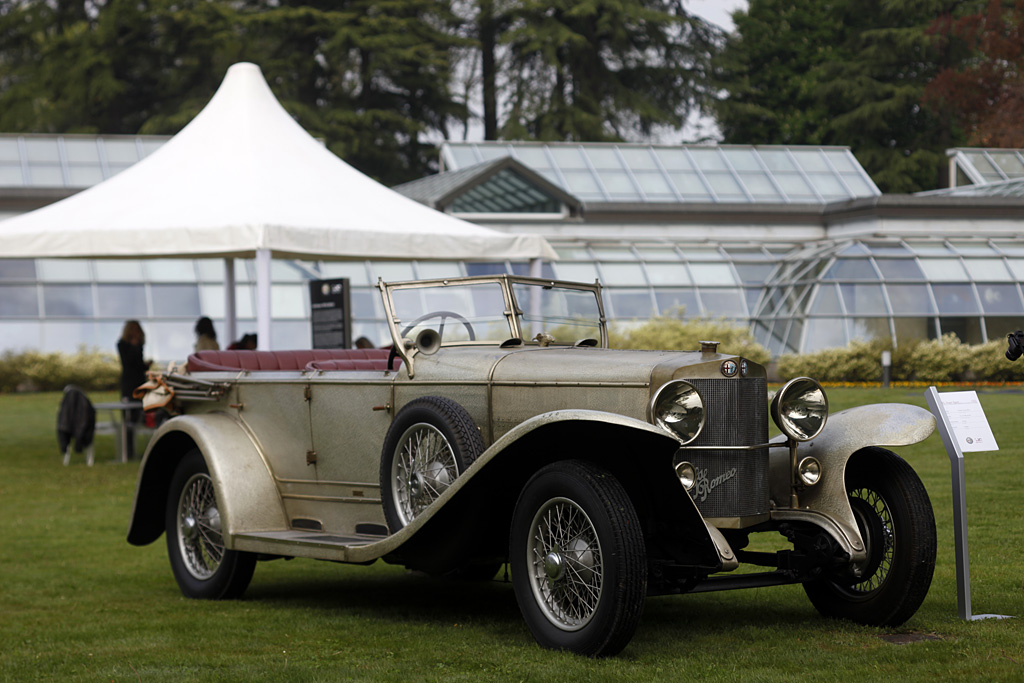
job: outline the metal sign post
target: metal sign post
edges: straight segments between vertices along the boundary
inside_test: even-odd
[[[989,618],[1012,618],[1007,616],[993,614],[971,615],[970,575],[967,533],[964,451],[989,451],[998,449],[975,392],[950,392],[940,395],[934,385],[924,392],[930,409],[936,418],[938,429],[950,459],[951,467],[955,551],[957,578],[958,608],[960,618],[967,620],[979,620]]]

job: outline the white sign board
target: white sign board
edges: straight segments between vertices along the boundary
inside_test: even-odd
[[[957,444],[961,452],[990,451],[999,450],[979,399],[975,391],[938,393],[938,396]]]

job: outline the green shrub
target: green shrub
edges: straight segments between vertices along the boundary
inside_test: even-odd
[[[659,316],[635,327],[629,328],[618,327],[610,332],[610,344],[612,348],[630,349],[679,350],[699,350],[701,340],[712,340],[720,342],[720,352],[738,355],[760,364],[766,364],[770,359],[770,353],[755,341],[748,328],[723,319],[697,318],[686,320],[665,316]]]
[[[118,386],[120,374],[120,363],[114,355],[93,350],[87,350],[83,347],[73,354],[54,352],[28,351],[19,353],[5,352],[0,358],[0,392],[8,392],[29,390],[44,391],[58,391],[68,384],[74,384],[85,390],[94,391],[114,389]]]
[[[892,350],[888,341],[855,341],[846,347],[829,349],[807,354],[789,354],[779,357],[777,367],[778,373],[784,380],[803,375],[827,382],[848,382],[878,381],[882,380],[881,353],[886,350],[892,351],[891,380],[898,381],[942,382],[957,381],[996,382],[1011,381],[1024,381],[1024,362],[1012,363],[1005,358],[1005,341],[1000,340],[978,345],[963,344],[955,334],[949,333],[938,339],[907,342]]]

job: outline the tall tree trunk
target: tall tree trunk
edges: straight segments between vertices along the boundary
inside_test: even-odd
[[[478,23],[478,28],[481,47],[481,55],[483,99],[484,140],[496,140],[498,128],[497,112],[496,77],[496,61],[495,56],[497,27],[494,15],[494,3],[490,0],[481,0],[480,5],[480,13]]]

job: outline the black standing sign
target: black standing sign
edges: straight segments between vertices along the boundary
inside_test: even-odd
[[[327,349],[346,348],[350,347],[351,331],[351,323],[349,289],[349,279],[310,280],[310,292],[312,335],[312,349]]]

